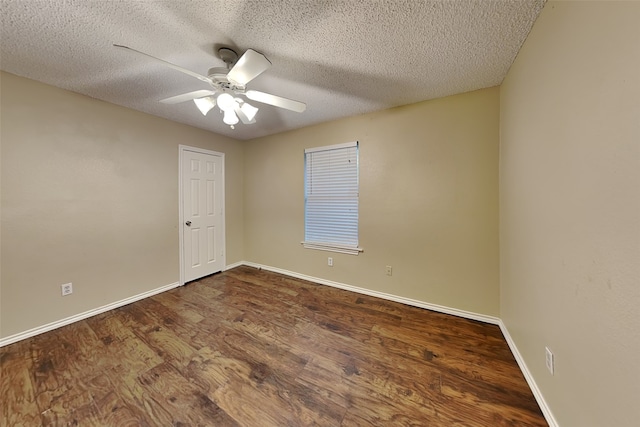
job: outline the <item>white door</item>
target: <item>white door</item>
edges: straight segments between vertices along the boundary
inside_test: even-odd
[[[193,149],[181,146],[181,167],[182,205],[181,214],[182,257],[183,283],[223,270],[225,265],[224,228],[224,155],[220,153],[209,152],[205,150]]]

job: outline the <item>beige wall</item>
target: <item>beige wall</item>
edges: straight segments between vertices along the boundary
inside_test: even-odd
[[[498,149],[499,89],[492,88],[332,122],[250,141],[245,153],[245,257],[250,261],[299,273],[404,297],[488,315],[499,315],[498,256]],[[300,244],[304,236],[304,148],[355,141],[360,141],[360,211],[359,240],[364,252],[357,256],[305,249]],[[385,276],[385,265],[393,266],[393,277]],[[327,256],[334,257],[334,267],[327,267]]]
[[[352,118],[249,142],[243,143],[8,74],[1,73],[1,86],[2,232],[0,338],[12,335],[178,281],[178,143],[226,152],[227,264],[247,260],[400,296],[488,315],[498,315],[497,178],[498,116],[498,88],[494,88]],[[365,252],[358,257],[303,249],[299,244],[303,236],[303,148],[356,140],[360,140],[361,183],[360,240]],[[59,284],[74,283],[74,295],[62,299]],[[335,258],[335,268],[326,267],[327,255]],[[393,277],[385,276],[385,265],[393,265]]]
[[[243,260],[243,148],[240,142],[8,74],[2,72],[0,81],[2,93],[0,108],[1,118],[1,288],[0,337],[5,337],[179,281],[178,232],[178,143],[224,152],[226,159],[226,209],[227,263]],[[60,295],[60,284],[73,281],[74,293],[63,299]]]
[[[640,31],[640,2],[551,2],[546,5],[501,87],[501,203],[501,316],[560,426],[636,426],[640,419]],[[549,346],[556,356],[556,372],[553,377],[545,370],[544,347]]]

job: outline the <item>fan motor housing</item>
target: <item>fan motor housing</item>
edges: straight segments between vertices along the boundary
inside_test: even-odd
[[[238,54],[232,49],[223,47],[218,49],[218,54],[219,56],[229,67],[233,65],[237,60],[238,58]]]
[[[240,86],[231,84],[227,79],[228,69],[223,67],[214,67],[209,69],[207,77],[211,79],[213,86],[219,89],[227,89],[241,92],[245,90],[245,86]]]

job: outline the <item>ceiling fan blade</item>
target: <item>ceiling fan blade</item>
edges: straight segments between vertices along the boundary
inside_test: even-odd
[[[113,44],[114,47],[131,51],[144,56],[173,69],[198,79],[202,81],[207,83],[211,83],[211,80],[207,77],[191,71],[174,64],[139,51],[129,47],[128,46]]]
[[[209,90],[199,90],[167,98],[160,100],[159,102],[167,104],[175,104],[192,100],[194,99],[212,95],[214,95],[216,92]]]
[[[246,90],[245,95],[251,100],[278,107],[301,113],[305,111],[306,107],[306,104],[301,102],[270,94],[254,90]]]
[[[264,55],[249,48],[238,60],[228,73],[226,78],[233,83],[243,86],[252,80],[270,67],[271,63]]]

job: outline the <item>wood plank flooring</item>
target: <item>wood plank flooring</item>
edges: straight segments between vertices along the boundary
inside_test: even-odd
[[[498,327],[323,286],[247,267],[240,267],[0,349],[0,425],[7,426],[331,426],[543,426],[547,425]]]

